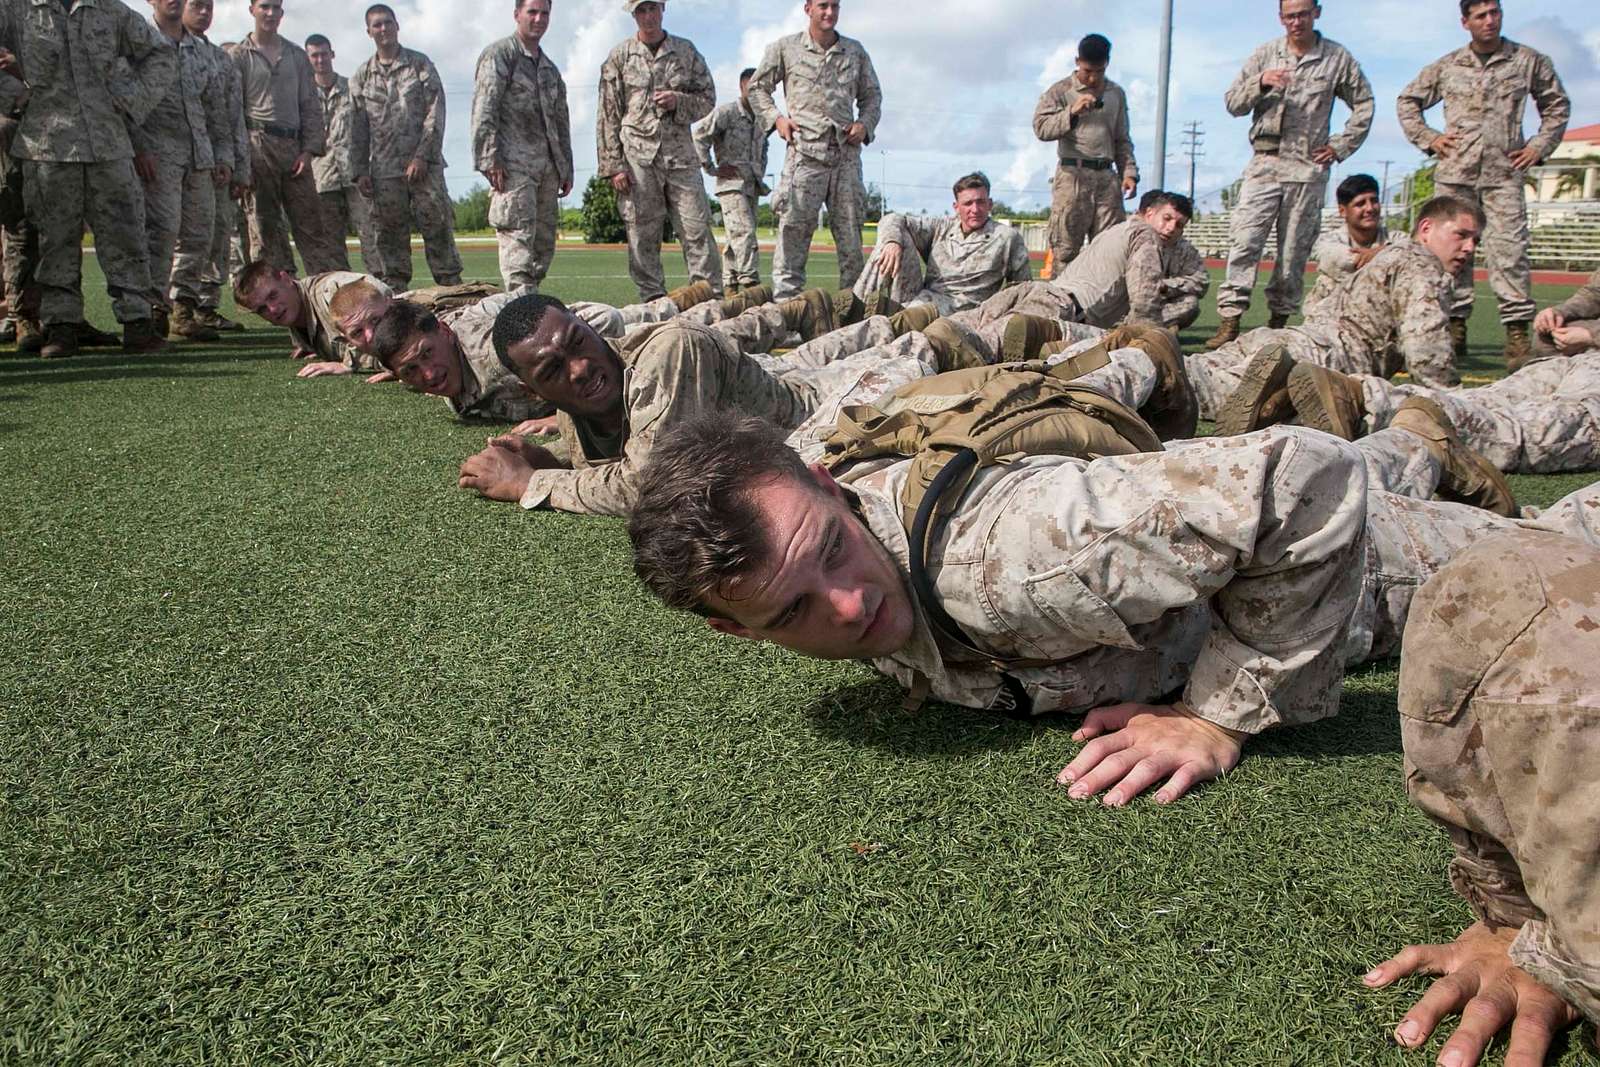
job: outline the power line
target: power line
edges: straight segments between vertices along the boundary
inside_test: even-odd
[[[1199,122],[1192,121],[1183,128],[1184,139],[1183,148],[1189,159],[1189,197],[1192,203],[1195,195],[1197,161],[1205,155],[1198,150],[1204,145],[1204,130]]]

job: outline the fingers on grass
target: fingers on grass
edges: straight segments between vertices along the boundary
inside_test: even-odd
[[[1075,783],[1107,757],[1129,746],[1133,742],[1123,734],[1115,733],[1108,736],[1091,740],[1079,754],[1063,770],[1057,780],[1063,784]]]
[[[1476,988],[1476,982],[1467,983],[1455,975],[1447,975],[1434,982],[1418,1003],[1409,1011],[1395,1033],[1396,1041],[1408,1047],[1415,1047],[1427,1039],[1444,1017],[1458,1012],[1471,1000]]]

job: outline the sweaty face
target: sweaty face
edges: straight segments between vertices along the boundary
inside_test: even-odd
[[[519,37],[528,45],[537,45],[549,27],[551,7],[550,0],[527,0],[516,9],[515,20]]]
[[[840,12],[839,0],[808,0],[803,7],[808,17],[810,31],[824,33],[833,31],[836,27]]]
[[[333,71],[334,52],[330,47],[321,45],[311,45],[306,48],[307,57],[314,73],[326,77]]]
[[[186,29],[195,34],[203,34],[208,31],[212,23],[214,15],[213,0],[188,0],[184,7],[183,20]]]
[[[510,346],[506,355],[520,378],[535,394],[571,415],[593,419],[621,418],[623,405],[621,360],[588,325],[566,310],[551,308],[542,318],[533,333]]]
[[[1491,1],[1471,7],[1468,13],[1462,20],[1462,25],[1470,34],[1475,44],[1492,45],[1500,40],[1503,17],[1499,2]]]
[[[303,303],[299,291],[290,276],[280,273],[259,284],[245,296],[244,305],[251,311],[274,325],[287,328],[299,325],[303,310]]]
[[[453,398],[461,393],[463,380],[462,360],[458,342],[448,327],[440,323],[432,332],[414,335],[393,365],[393,373],[409,388],[427,394]]]
[[[825,471],[813,470],[814,485],[784,477],[752,489],[753,503],[770,546],[770,560],[762,570],[729,583],[705,605],[712,614],[711,625],[718,631],[750,639],[769,641],[802,654],[825,659],[873,658],[890,655],[907,645],[913,633],[914,613],[905,582],[890,554],[846,503],[842,492]]]
[[[968,189],[960,191],[954,203],[954,210],[962,225],[963,232],[968,233],[974,232],[986,224],[991,215],[993,204],[988,192],[982,189]]]
[[[1435,255],[1446,270],[1453,274],[1472,261],[1480,231],[1477,221],[1472,215],[1461,215],[1449,220],[1426,220],[1419,229],[1417,239]]]
[[[1098,90],[1104,87],[1107,65],[1093,63],[1080,57],[1076,61],[1076,74],[1079,81],[1085,88],[1092,90]]]
[[[1376,230],[1380,220],[1381,206],[1378,195],[1374,193],[1364,192],[1355,197],[1349,204],[1340,206],[1340,213],[1345,219],[1349,228],[1363,234],[1369,234]]]
[[[1161,204],[1145,212],[1141,216],[1155,231],[1164,243],[1173,243],[1181,237],[1188,221],[1184,215],[1170,204]]]
[[[283,12],[282,4],[274,0],[254,0],[250,8],[257,30],[275,33],[281,23]]]

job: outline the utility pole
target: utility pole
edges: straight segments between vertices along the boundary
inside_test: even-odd
[[[1383,176],[1381,180],[1380,193],[1380,213],[1385,212],[1388,205],[1387,195],[1389,167],[1393,161],[1386,160],[1376,161],[1381,163],[1383,167]]]
[[[1197,160],[1205,155],[1198,150],[1204,145],[1203,137],[1205,132],[1199,122],[1190,122],[1185,126],[1183,131],[1185,139],[1183,147],[1189,157],[1189,197],[1192,203],[1195,195]]]
[[[1161,28],[1158,75],[1155,158],[1155,179],[1152,188],[1165,189],[1165,179],[1167,136],[1167,114],[1171,69],[1171,52],[1174,0],[1164,0]]]

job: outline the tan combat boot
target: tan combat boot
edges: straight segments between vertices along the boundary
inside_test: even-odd
[[[699,304],[716,298],[716,292],[709,282],[702,280],[672,290],[667,293],[667,298],[677,306],[680,312],[685,311]]]
[[[164,350],[168,345],[162,334],[156,332],[156,321],[152,318],[129,321],[125,323],[122,344],[123,351],[133,353],[146,353]]]
[[[741,311],[749,310],[772,301],[773,297],[772,290],[768,286],[757,284],[742,289],[736,294],[736,298],[742,301]]]
[[[197,311],[197,321],[206,326],[219,332],[242,332],[246,329],[243,324],[225,317],[216,308],[202,308]]]
[[[165,338],[169,335],[170,320],[169,309],[163,304],[152,305],[150,319],[152,333],[159,338]]]
[[[55,323],[48,326],[39,352],[40,357],[46,359],[67,358],[75,355],[80,351],[76,327],[72,324]]]
[[[220,334],[214,329],[204,325],[198,318],[194,305],[179,300],[174,307],[171,322],[171,334],[176,337],[198,342],[214,342],[220,340]]]
[[[920,331],[934,349],[937,357],[938,371],[943,372],[985,366],[987,362],[982,355],[969,345],[959,328],[943,318],[937,318]]]
[[[1454,318],[1449,319],[1449,332],[1454,358],[1458,367],[1465,362],[1468,357],[1468,341],[1467,318]]]
[[[1236,339],[1239,335],[1242,316],[1221,317],[1216,333],[1204,343],[1205,350],[1215,350]]]
[[[1359,385],[1353,377],[1312,364],[1302,363],[1294,365],[1287,378],[1287,388],[1291,402],[1301,424],[1353,441],[1363,435],[1365,414],[1364,401]]]
[[[834,317],[836,328],[857,323],[863,320],[866,314],[866,304],[851,289],[840,289],[832,292],[831,296],[834,304]]]
[[[821,289],[808,289],[797,296],[779,304],[778,309],[787,328],[797,333],[805,340],[810,340],[832,331],[838,325],[835,318],[835,304],[830,293]]]
[[[1476,506],[1502,516],[1515,517],[1519,512],[1511,489],[1503,474],[1484,457],[1466,446],[1461,442],[1447,414],[1433,400],[1414,396],[1406,399],[1400,406],[1390,425],[1419,436],[1444,470],[1438,493],[1442,499]]]
[[[1063,340],[1060,320],[1022,313],[1009,316],[1003,331],[1000,362],[1020,362],[1039,358],[1040,349],[1048,343]]]
[[[931,304],[918,304],[897,312],[890,317],[890,323],[896,338],[903,336],[908,333],[921,331],[940,317],[936,306]]]
[[[1272,329],[1283,329],[1287,327],[1290,315],[1284,314],[1271,314],[1269,317],[1268,327]]]
[[[1519,322],[1506,324],[1506,342],[1504,352],[1508,372],[1514,373],[1532,360],[1534,355],[1528,322]]]
[[[1284,345],[1272,344],[1263,348],[1244,367],[1239,384],[1226,400],[1216,416],[1215,431],[1217,436],[1228,437],[1241,435],[1286,421],[1294,414],[1288,391],[1288,381],[1295,364]]]
[[[868,318],[879,316],[891,317],[905,308],[891,298],[892,281],[886,281],[866,299],[864,316]]]
[[[19,317],[17,321],[17,331],[16,340],[17,352],[23,354],[36,354],[40,352],[46,342],[45,333],[38,319]]]
[[[1199,402],[1184,364],[1183,355],[1176,334],[1164,328],[1146,324],[1129,324],[1112,329],[1101,341],[1108,352],[1127,347],[1138,348],[1150,359],[1157,372],[1156,388],[1139,412],[1162,441],[1191,438],[1198,424]]]

